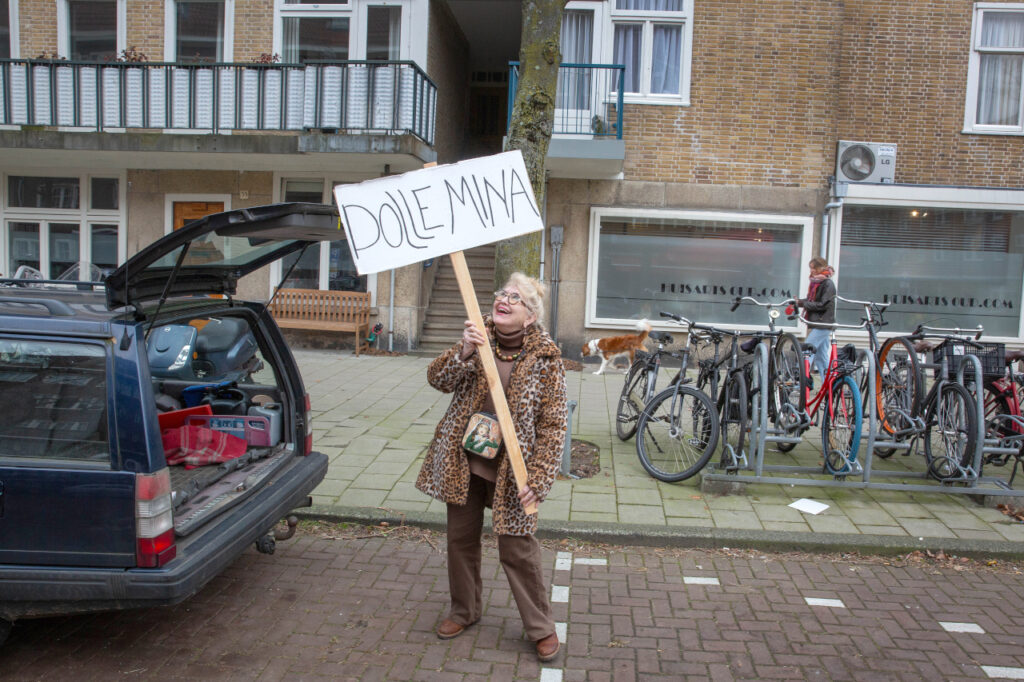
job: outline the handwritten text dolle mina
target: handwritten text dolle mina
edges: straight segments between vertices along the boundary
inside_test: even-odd
[[[521,154],[515,151],[452,164],[335,188],[335,197],[358,272],[365,274],[398,267],[542,229],[542,222]]]

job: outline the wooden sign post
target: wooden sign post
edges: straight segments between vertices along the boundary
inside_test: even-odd
[[[543,225],[520,152],[515,151],[438,167],[432,163],[417,171],[335,188],[335,196],[354,262],[360,274],[370,274],[446,255],[450,256],[468,318],[486,335],[486,330],[463,251],[469,248],[541,230]],[[485,344],[478,349],[518,490],[527,485],[528,477],[520,446],[490,344]],[[524,508],[528,514],[536,513],[536,504]]]
[[[486,344],[477,348],[486,376],[492,400],[494,404],[510,463],[512,467],[517,489],[521,490],[528,483],[528,476],[509,407],[503,389],[491,346]],[[451,260],[459,288],[469,320],[486,336],[485,326],[463,251],[458,251],[450,254]],[[529,515],[537,511],[536,504],[524,508]]]

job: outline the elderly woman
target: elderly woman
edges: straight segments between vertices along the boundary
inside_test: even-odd
[[[493,532],[497,535],[499,559],[505,571],[529,639],[535,642],[538,659],[548,662],[558,654],[559,645],[543,575],[540,548],[536,540],[537,514],[527,514],[523,508],[546,499],[558,469],[567,426],[565,380],[559,349],[542,327],[545,285],[534,279],[515,272],[501,291],[496,292],[490,317],[486,317],[483,331],[467,320],[461,341],[433,361],[428,369],[428,382],[438,390],[455,394],[436,430],[416,484],[421,491],[447,503],[448,568],[451,602],[449,614],[437,627],[438,638],[449,639],[458,636],[482,616],[481,541],[485,506],[492,508]],[[511,464],[502,445],[494,459],[486,459],[463,448],[463,436],[472,414],[495,411],[477,347],[491,343],[528,474],[526,485],[517,489]]]

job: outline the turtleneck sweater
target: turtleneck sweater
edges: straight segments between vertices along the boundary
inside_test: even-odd
[[[467,451],[471,473],[492,482],[496,481],[499,464],[505,453],[505,447],[503,442],[498,453],[493,459],[487,459]],[[504,333],[495,326],[494,331],[497,348],[501,356],[507,357],[516,355],[521,352],[526,331],[522,329],[512,333]],[[516,360],[507,361],[501,359],[496,352],[495,360],[503,391],[507,394],[510,379]],[[482,411],[495,414],[495,406],[489,390]]]

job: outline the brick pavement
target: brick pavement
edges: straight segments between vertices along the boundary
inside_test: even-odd
[[[678,484],[664,484],[650,477],[639,464],[633,441],[619,442],[612,426],[623,374],[592,375],[589,365],[584,372],[567,372],[570,399],[579,401],[573,422],[573,436],[600,446],[600,474],[587,480],[559,480],[541,510],[542,523],[554,524],[560,532],[578,533],[595,528],[649,536],[706,537],[719,544],[774,542],[795,546],[805,542],[860,543],[873,549],[927,547],[983,552],[1013,551],[1024,554],[1024,526],[961,495],[762,484],[748,485],[745,494],[721,495],[703,493],[698,476]],[[331,462],[327,477],[314,494],[315,514],[345,518],[368,518],[376,514],[404,515],[426,522],[443,522],[443,506],[413,488],[424,450],[450,398],[427,386],[424,373],[431,358],[359,356],[344,352],[296,350],[313,406],[315,447],[329,455]],[[821,456],[814,431],[789,455],[770,451],[765,463],[815,465]],[[925,469],[922,456],[873,459],[874,469],[919,473]],[[800,513],[787,505],[804,496],[824,502],[830,509],[817,516]],[[1010,472],[991,468],[991,472],[1004,475]]]
[[[543,553],[546,578],[568,601],[553,603],[556,620],[564,624],[564,652],[552,663],[539,665],[527,640],[491,542],[484,551],[485,611],[482,620],[453,641],[439,641],[432,630],[448,607],[443,536],[369,537],[363,528],[303,527],[295,540],[279,544],[276,556],[263,556],[251,550],[188,602],[172,607],[19,622],[0,655],[4,680],[68,678],[77,680],[162,679],[548,681],[790,679],[855,680],[986,679],[995,674],[1024,674],[1024,578],[1018,564],[989,569],[980,563],[860,561],[736,550],[671,549],[547,543]],[[810,606],[808,599],[839,600],[843,606]],[[943,623],[969,626],[974,632],[948,632]]]

